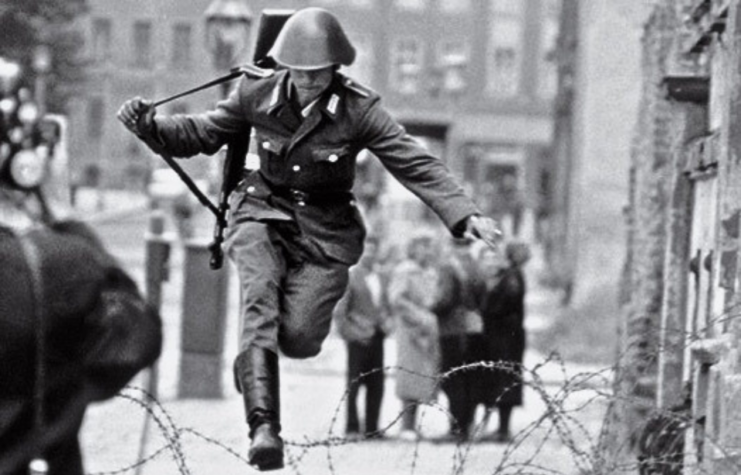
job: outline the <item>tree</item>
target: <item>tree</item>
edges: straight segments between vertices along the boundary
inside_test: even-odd
[[[73,92],[73,85],[78,84],[84,77],[84,62],[80,55],[83,39],[81,32],[75,28],[75,20],[86,12],[88,6],[86,0],[4,0],[0,6],[0,55],[21,64],[24,71],[24,80],[26,84],[33,84],[36,74],[32,67],[34,54],[38,46],[44,44],[49,46],[51,54],[51,68],[48,74],[47,91],[47,109],[51,112],[63,112],[67,100]]]

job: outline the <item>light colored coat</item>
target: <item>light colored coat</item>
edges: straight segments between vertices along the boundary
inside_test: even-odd
[[[399,399],[425,402],[434,400],[437,383],[436,378],[440,359],[438,325],[436,316],[431,310],[437,296],[438,276],[437,270],[433,268],[424,268],[411,261],[405,261],[398,265],[393,274],[389,287],[389,302],[397,323],[396,336],[398,347],[397,360],[398,372],[396,380],[396,392]]]

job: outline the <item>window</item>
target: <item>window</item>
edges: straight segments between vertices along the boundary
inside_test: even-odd
[[[177,24],[173,27],[172,46],[172,53],[171,62],[173,67],[179,69],[190,69],[192,58],[192,27],[188,24]]]
[[[544,0],[542,4],[543,6],[540,37],[538,90],[538,94],[542,97],[549,99],[555,97],[557,91],[558,71],[555,56],[559,32],[560,0]]]
[[[466,78],[466,71],[469,60],[468,46],[464,39],[446,41],[440,44],[438,55],[438,66],[441,72],[441,87],[443,91],[450,93],[454,93],[463,91],[467,85]]]
[[[522,56],[523,56],[523,2],[519,0],[494,0],[492,6],[492,14],[487,52],[487,74],[488,78],[486,90],[491,96],[508,97],[517,95],[520,89]]]
[[[92,43],[92,59],[96,62],[104,62],[110,59],[111,53],[112,32],[111,20],[107,18],[96,18],[93,20]]]
[[[104,100],[100,97],[94,97],[89,100],[87,109],[88,115],[87,134],[90,139],[99,140],[102,136],[105,117],[104,108]]]
[[[139,67],[147,67],[151,66],[152,28],[151,22],[147,21],[137,21],[134,23],[133,36],[134,55],[133,60],[134,66]]]
[[[471,4],[470,0],[439,0],[440,4],[440,9],[447,13],[456,13],[465,12],[471,9]]]
[[[417,38],[408,37],[410,38],[397,39],[392,46],[391,82],[391,87],[402,94],[414,94],[420,92],[420,87],[423,59],[423,51],[421,41]]]
[[[427,0],[395,0],[394,4],[397,8],[401,10],[420,11],[426,8]]]

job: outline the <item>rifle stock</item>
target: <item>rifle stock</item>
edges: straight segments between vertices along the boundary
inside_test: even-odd
[[[248,128],[241,137],[230,142],[227,146],[227,151],[223,167],[222,182],[219,197],[218,210],[214,230],[214,240],[209,247],[211,254],[210,267],[215,270],[220,269],[223,265],[223,251],[224,231],[227,225],[227,215],[229,206],[228,201],[230,195],[241,180],[244,168],[250,140],[251,128]]]

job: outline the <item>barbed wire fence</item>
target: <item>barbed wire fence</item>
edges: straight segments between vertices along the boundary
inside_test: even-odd
[[[641,474],[679,475],[685,473],[706,474],[701,463],[704,444],[733,461],[732,452],[708,434],[703,434],[701,443],[685,444],[687,431],[695,424],[690,407],[651,408],[636,440],[638,453],[631,459],[613,458],[623,447],[606,448],[610,443],[614,412],[633,407],[646,407],[645,398],[632,396],[630,391],[620,390],[621,366],[632,349],[629,345],[620,355],[615,365],[597,370],[572,374],[567,363],[555,352],[531,367],[513,363],[484,361],[464,365],[438,375],[424,375],[396,366],[390,366],[369,372],[352,381],[352,385],[361,384],[364,379],[380,371],[392,376],[405,373],[433,380],[438,388],[446,381],[466,372],[499,371],[518,377],[518,384],[536,397],[539,413],[530,399],[525,405],[529,421],[498,451],[491,451],[492,444],[482,443],[475,437],[455,443],[449,466],[443,473],[458,475],[473,473],[532,475],[588,475]],[[160,446],[148,450],[147,455],[125,466],[110,470],[93,472],[88,475],[120,475],[131,473],[169,455],[175,472],[184,475],[197,474],[190,467],[186,444],[207,444],[226,454],[237,464],[251,470],[244,445],[235,447],[188,424],[187,418],[176,419],[162,402],[141,387],[128,386],[117,397],[140,408],[154,423],[154,428],[164,441]],[[286,470],[299,475],[307,470],[307,457],[316,451],[326,450],[326,471],[332,475],[344,473],[337,463],[336,454],[344,448],[393,439],[394,431],[409,407],[402,408],[387,425],[360,438],[335,435],[350,391],[348,388],[334,407],[326,436],[317,438],[286,439]],[[402,456],[406,457],[406,474],[421,473],[422,448],[429,441],[418,438],[410,449],[408,444],[403,445]],[[452,424],[457,423],[452,415],[440,402],[419,403],[422,409],[416,423],[421,430],[428,413],[440,413]],[[706,325],[727,324],[739,315],[732,309]],[[583,414],[601,413],[599,426],[595,431]],[[558,451],[560,460],[568,460],[567,469],[552,465],[553,451]],[[646,363],[657,361],[664,347],[645,355]],[[689,346],[700,338],[696,334],[681,333]],[[378,450],[379,458],[391,447],[387,444],[381,450],[378,445],[368,446],[368,450]],[[486,429],[479,422],[472,431],[475,435]],[[550,379],[546,380],[542,373],[545,368],[550,368]],[[561,379],[554,381],[554,365]],[[482,473],[482,459],[487,471]],[[736,470],[741,474],[741,463]]]

